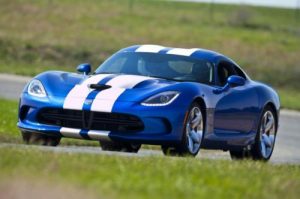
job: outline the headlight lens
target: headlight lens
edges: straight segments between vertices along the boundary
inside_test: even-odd
[[[43,85],[42,84],[39,80],[34,79],[34,80],[31,81],[28,87],[28,93],[31,95],[39,97],[46,97],[46,92]]]
[[[155,95],[147,99],[142,103],[141,104],[145,106],[164,106],[168,105],[174,101],[179,95],[179,92],[173,91],[166,91],[168,92],[163,92]]]

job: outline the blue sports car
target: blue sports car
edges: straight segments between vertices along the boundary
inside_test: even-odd
[[[155,45],[138,45],[122,49],[110,57],[91,74],[91,66],[87,64],[80,64],[77,69],[79,74],[60,71],[50,71],[39,74],[27,84],[20,97],[18,126],[26,143],[56,146],[63,137],[93,140],[99,141],[103,150],[138,152],[142,144],[160,145],[164,154],[169,155],[185,155],[196,156],[200,148],[211,149],[219,149],[230,152],[232,158],[236,159],[251,158],[259,160],[268,160],[272,156],[278,125],[280,104],[278,94],[267,85],[251,80],[247,74],[231,59],[219,53],[203,49],[196,48],[192,49],[172,48]]]

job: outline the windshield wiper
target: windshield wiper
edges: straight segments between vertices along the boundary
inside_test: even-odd
[[[111,72],[103,72],[95,73],[94,71],[93,75],[103,74],[107,74],[118,75],[130,75],[125,73]]]
[[[118,74],[120,73],[107,72],[97,72],[99,73],[94,72],[93,74]]]
[[[165,77],[157,76],[150,75],[147,77],[151,77],[163,79],[171,81],[177,81],[181,82],[184,80],[179,80]]]

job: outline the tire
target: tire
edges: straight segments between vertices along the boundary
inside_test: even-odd
[[[231,159],[236,160],[242,160],[247,158],[249,158],[247,159],[252,158],[252,156],[251,151],[242,149],[240,150],[230,150],[230,153]]]
[[[138,153],[139,149],[141,148],[141,144],[124,143],[112,141],[100,141],[100,145],[103,151],[112,151],[125,152],[134,153]]]
[[[184,127],[182,135],[182,139],[180,144],[176,146],[161,146],[162,150],[165,155],[176,156],[190,156],[195,157],[198,153],[201,147],[201,144],[203,140],[205,129],[204,112],[201,108],[198,103],[194,102],[195,103],[192,103],[188,111],[186,120],[184,123]]]
[[[52,146],[57,146],[60,142],[61,138],[60,137],[50,136],[44,134],[32,132],[22,131],[21,132],[24,143],[29,144],[37,145]]]
[[[268,106],[264,109],[257,132],[254,145],[251,152],[254,160],[260,160],[267,161],[270,159],[274,149],[277,131],[277,124],[274,112],[272,108]]]
[[[240,150],[234,151],[231,150],[230,153],[231,159],[236,160],[244,159],[244,151]]]
[[[267,106],[263,111],[263,113],[260,119],[255,139],[255,143],[254,144],[250,150],[242,149],[244,150],[234,151],[230,151],[231,158],[234,159],[240,159],[251,158],[255,160],[257,160],[268,161],[272,155],[275,143],[277,130],[277,124],[274,112],[271,107]]]

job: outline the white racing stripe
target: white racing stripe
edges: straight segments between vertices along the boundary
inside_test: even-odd
[[[112,88],[102,91],[98,93],[94,100],[92,105],[91,108],[92,111],[111,112],[114,104],[118,98],[126,89],[130,89],[132,88],[139,83],[149,79],[154,79],[150,77],[149,77],[130,75],[121,75],[116,77],[109,81],[106,85],[110,85],[113,87]]]
[[[60,133],[64,136],[66,137],[77,138],[82,138],[80,134],[81,129],[80,131],[80,129],[70,128],[63,127],[60,129]]]
[[[106,85],[109,85],[113,87],[121,88],[126,89],[130,89],[132,88],[139,83],[145,81],[145,80],[154,79],[153,77],[140,76],[136,75],[121,75],[114,78],[109,81],[108,81]]]
[[[179,55],[185,56],[189,56],[193,54],[194,52],[198,50],[197,48],[189,49],[179,48],[175,48],[170,50],[166,53],[168,54]]]
[[[144,52],[157,53],[165,48],[165,47],[157,45],[144,45],[140,46],[139,48],[137,48],[135,52]]]
[[[87,86],[77,85],[75,85],[75,86],[69,93],[65,99],[63,107],[64,109],[68,109],[81,110],[84,102],[86,98],[91,91]]]
[[[91,111],[111,112],[114,104],[117,99],[126,89],[116,88],[109,88],[111,89],[104,90],[97,94],[97,95],[91,107]]]
[[[75,87],[70,91],[65,99],[63,107],[65,109],[82,110],[82,109],[84,102],[91,91],[93,91],[93,89],[91,89],[87,86],[90,84],[94,84],[97,83],[106,77],[110,75],[111,74],[99,74],[101,75],[96,75],[89,78],[84,81],[79,85],[75,85]]]

